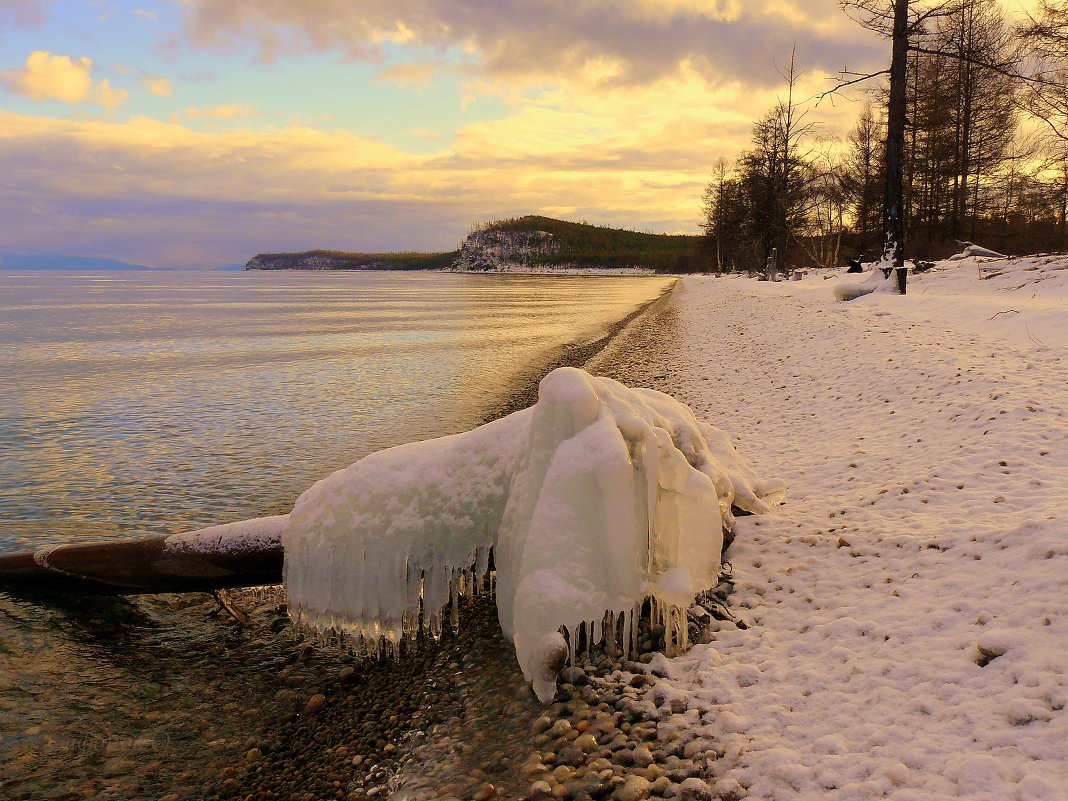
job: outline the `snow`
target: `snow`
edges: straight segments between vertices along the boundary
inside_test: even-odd
[[[961,244],[965,246],[962,251],[949,257],[949,261],[961,260],[976,257],[993,258],[998,259],[1007,257],[1003,254],[997,252],[969,242],[962,242]]]
[[[288,521],[288,515],[280,515],[218,525],[196,531],[181,533],[167,537],[164,542],[164,551],[174,552],[209,553],[244,552],[280,546],[283,531]]]
[[[870,294],[846,304],[834,301],[831,282],[814,273],[798,283],[688,277],[677,297],[681,342],[649,366],[665,388],[700,415],[714,414],[757,472],[781,475],[791,487],[791,501],[769,516],[740,518],[730,551],[737,591],[732,601],[747,630],[720,622],[712,642],[649,666],[664,676],[644,696],[650,712],[661,717],[660,737],[680,736],[693,750],[711,744],[706,777],[715,797],[770,800],[1068,799],[1068,533],[1064,500],[1068,497],[1068,256],[1002,260],[996,270],[971,255],[910,278],[909,295]],[[719,379],[720,365],[745,366],[733,381]]]
[[[584,631],[599,639],[603,629],[626,649],[638,632],[632,616],[649,597],[674,647],[686,647],[685,611],[697,594],[718,584],[723,527],[733,525],[732,506],[762,514],[783,497],[782,482],[758,480],[725,436],[665,393],[633,388],[571,368],[560,368],[542,379],[536,405],[469,432],[378,452],[317,483],[298,499],[284,532],[285,583],[296,622],[321,632],[338,632],[354,647],[391,650],[422,626],[438,634],[441,608],[464,592],[485,572],[489,549],[494,547],[499,615],[504,633],[513,640],[521,668],[543,702],[553,699],[556,676]]]
[[[850,301],[863,296],[877,292],[884,293],[897,293],[896,279],[886,277],[879,266],[875,266],[870,273],[863,281],[857,282],[846,281],[835,284],[833,291],[835,299],[841,301]]]

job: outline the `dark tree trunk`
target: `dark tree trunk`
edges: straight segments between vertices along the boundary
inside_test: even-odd
[[[904,228],[902,219],[903,207],[903,178],[907,101],[906,87],[908,51],[908,0],[894,0],[894,24],[892,38],[892,59],[890,71],[890,89],[888,107],[888,128],[886,162],[887,169],[884,202],[885,240],[883,255],[884,261],[892,259],[892,267],[904,266]]]

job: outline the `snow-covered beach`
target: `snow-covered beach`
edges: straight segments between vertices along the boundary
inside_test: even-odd
[[[748,629],[725,624],[712,643],[657,665],[667,676],[644,696],[650,713],[660,718],[660,736],[706,739],[708,781],[714,797],[768,799],[1065,799],[1068,795],[1068,586],[1068,530],[1063,519],[1068,490],[1068,365],[1065,361],[1067,274],[1064,258],[979,263],[973,259],[945,263],[912,281],[908,296],[874,295],[845,304],[833,301],[830,279],[767,284],[742,278],[688,278],[675,295],[681,346],[649,365],[626,364],[627,381],[649,374],[649,385],[670,392],[727,432],[756,471],[786,479],[791,499],[772,516],[743,518],[728,557],[734,566],[736,610]]]

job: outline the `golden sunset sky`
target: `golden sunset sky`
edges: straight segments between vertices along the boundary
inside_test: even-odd
[[[242,262],[257,252],[325,248],[368,251],[453,249],[473,222],[531,213],[659,232],[697,232],[701,191],[717,157],[733,157],[746,146],[752,124],[782,93],[781,69],[795,44],[804,99],[820,92],[839,69],[879,69],[888,61],[888,44],[857,27],[832,0],[195,0],[116,2],[108,0],[0,0],[0,252],[47,252],[115,258],[155,266],[208,266]],[[824,102],[813,113],[827,135],[849,128],[859,102]]]

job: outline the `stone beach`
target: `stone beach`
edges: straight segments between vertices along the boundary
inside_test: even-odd
[[[641,625],[643,652],[636,663],[592,652],[562,672],[554,704],[540,705],[516,668],[513,648],[501,635],[492,594],[481,594],[462,603],[460,634],[447,633],[439,642],[421,640],[416,652],[399,659],[343,665],[347,657],[338,651],[336,673],[322,680],[321,691],[305,698],[287,695],[291,710],[235,765],[227,766],[204,791],[208,799],[387,799],[395,801],[483,801],[514,798],[639,801],[644,798],[710,799],[707,762],[717,756],[714,750],[691,747],[670,725],[674,716],[686,714],[686,708],[656,691],[655,648],[663,646],[662,632]],[[283,685],[290,674],[282,672],[277,679]]]
[[[635,662],[581,651],[577,665],[563,670],[553,704],[540,705],[519,671],[512,646],[502,636],[492,595],[484,593],[462,603],[460,634],[446,633],[438,643],[421,639],[417,652],[395,661],[349,665],[339,651],[335,673],[323,681],[320,694],[293,700],[294,709],[273,728],[263,746],[228,768],[207,789],[209,798],[267,799],[392,799],[396,801],[479,801],[528,798],[534,801],[608,799],[635,801],[650,798],[711,799],[709,762],[719,755],[703,741],[688,742],[676,729],[688,710],[656,690],[658,649],[663,647],[662,633],[641,622],[641,652]],[[666,378],[634,372],[637,365],[655,363],[655,353],[675,336],[674,308],[669,295],[614,327],[611,340],[555,354],[550,366],[591,363],[598,373],[654,387]],[[506,404],[506,412],[532,403],[535,389],[532,383]],[[712,620],[708,615],[690,621],[691,637],[699,641]],[[714,608],[726,599],[730,584],[721,585]]]

